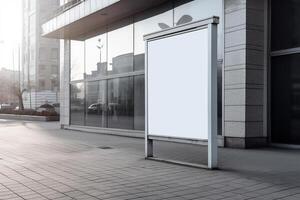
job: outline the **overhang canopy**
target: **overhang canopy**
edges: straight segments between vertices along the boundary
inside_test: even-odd
[[[85,0],[79,4],[65,11],[44,24],[42,27],[43,29],[43,36],[49,38],[62,39],[83,40],[90,36],[94,32],[99,30],[107,25],[148,9],[159,5],[167,1],[167,0],[101,0]],[[95,4],[91,4],[92,1]]]

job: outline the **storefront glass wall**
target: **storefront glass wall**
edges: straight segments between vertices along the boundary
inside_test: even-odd
[[[71,124],[76,125],[84,125],[84,99],[85,95],[84,90],[84,84],[82,83],[72,83],[70,86],[70,94],[71,92],[70,100],[70,104],[71,120]]]
[[[142,13],[108,26],[104,32],[97,36],[83,41],[71,41],[71,125],[80,125],[116,129],[139,130],[144,130],[145,110],[145,93],[144,89],[145,83],[144,73],[145,53],[145,47],[143,37],[146,34],[186,23],[215,15],[222,16],[222,0],[217,0],[213,1],[209,0],[195,0],[193,1],[185,1],[183,4],[178,1],[171,1],[157,8]],[[206,12],[200,15],[198,14],[200,8],[205,8]]]
[[[100,35],[92,38],[85,41],[85,69],[86,77],[85,75],[86,80],[100,79],[106,76],[107,75],[106,71],[107,65],[107,34],[102,34]],[[84,47],[81,47],[83,51]]]
[[[71,81],[76,81],[85,79],[84,78],[84,42],[80,41],[72,41],[71,44],[71,52],[72,50],[71,57],[70,70],[71,72],[70,77]]]

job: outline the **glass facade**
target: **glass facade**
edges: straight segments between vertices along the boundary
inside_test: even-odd
[[[71,124],[78,125],[84,125],[84,117],[85,119],[84,110],[84,100],[85,96],[84,89],[84,85],[85,84],[81,83],[70,84],[70,114]]]
[[[134,129],[133,122],[134,115],[133,107],[134,103],[133,98],[133,77],[124,77],[120,78],[112,79],[108,80],[108,128],[127,129]]]
[[[71,81],[82,80],[84,79],[84,74],[85,70],[84,59],[85,51],[84,49],[85,43],[81,41],[71,41],[71,55],[70,64],[71,78],[70,76]]]
[[[294,144],[300,144],[300,69],[299,65],[300,59],[300,55],[299,50],[295,50],[294,48],[300,49],[300,28],[298,24],[298,17],[300,17],[300,13],[298,11],[300,8],[300,2],[296,0],[273,0],[271,3],[271,49],[273,53],[271,56],[271,67],[270,71],[271,87],[271,93],[270,97],[271,103],[271,111],[270,115],[271,119],[271,139],[273,143]]]
[[[133,70],[133,45],[134,47],[133,38],[133,27],[132,20],[130,19],[119,24],[119,22],[117,27],[124,25],[126,25],[125,26],[108,32],[108,64],[107,69],[108,75],[125,73],[134,71]],[[109,29],[113,29],[116,27],[114,26],[110,27],[109,28]],[[130,24],[128,25],[125,24]]]
[[[100,78],[104,76],[106,76],[107,60],[107,34],[103,34],[98,36],[97,36],[90,39],[86,40],[85,45],[85,59],[86,75],[86,79],[90,80],[91,79]]]
[[[138,130],[144,130],[145,128],[145,91],[144,93],[145,87],[145,78],[143,75],[139,75],[134,77],[134,94],[133,96],[134,100],[134,104],[133,108],[134,112],[134,128]]]
[[[222,16],[223,5],[222,0],[175,0],[174,3],[174,23],[176,26],[195,21],[211,17],[212,16]],[[221,19],[218,26],[218,41],[222,41],[223,33],[223,23],[222,19]],[[220,42],[218,44],[218,53],[219,57],[222,57],[223,51],[222,42]]]
[[[86,83],[86,124],[87,126],[102,127],[107,127],[107,97],[107,82],[105,81],[92,81]]]
[[[205,0],[195,0],[182,3],[178,1],[170,1],[157,8],[146,11],[142,13],[122,20],[113,24],[109,24],[101,34],[83,41],[71,41],[71,61],[70,66],[71,70],[70,74],[71,78],[71,125],[79,125],[115,129],[138,130],[143,131],[145,127],[145,79],[144,74],[145,64],[145,43],[143,37],[144,35],[157,31],[215,15],[222,16],[222,0],[211,1]],[[210,10],[203,13],[199,13],[199,9],[203,8],[207,9],[208,4]]]
[[[272,51],[293,48],[300,46],[300,36],[299,38],[300,32],[299,20],[300,14],[299,10],[300,8],[300,1],[294,0],[273,0],[271,6],[272,4],[272,22],[271,29],[272,35],[271,39],[272,47],[271,46]]]
[[[144,70],[145,66],[145,44],[143,38],[144,35],[165,29],[173,26],[173,19],[172,4],[169,3],[165,5],[156,10],[157,14],[153,16],[153,11],[149,11],[144,13],[140,15],[135,16],[134,31],[134,66],[135,70]]]
[[[300,58],[300,54],[293,54],[291,55],[280,56],[272,58],[272,69],[271,73],[272,79],[272,97],[271,95],[272,103],[272,141],[277,143],[300,144],[300,78],[300,70],[299,66]]]

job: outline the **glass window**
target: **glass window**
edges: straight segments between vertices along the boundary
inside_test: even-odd
[[[52,48],[51,51],[51,59],[58,59],[59,55],[59,52],[57,48]]]
[[[59,86],[59,81],[57,80],[51,80],[51,90],[54,91],[58,92]]]
[[[217,75],[217,81],[218,87],[217,96],[218,106],[217,110],[218,114],[218,135],[222,135],[222,94],[222,80],[223,82],[222,75],[222,61],[219,60],[218,62]]]
[[[51,65],[51,74],[54,75],[58,75],[59,71],[58,73],[58,66],[56,65]]]
[[[40,47],[39,50],[39,56],[40,60],[47,60],[47,54],[48,56],[47,51],[45,47]]]
[[[145,42],[143,38],[144,35],[168,28],[173,26],[173,16],[172,5],[170,4],[166,4],[166,5],[161,7],[158,9],[152,10],[148,12],[141,15],[135,17],[134,30],[134,65],[135,71],[144,69],[145,49]]]
[[[70,62],[71,70],[71,81],[78,80],[82,80],[84,77],[84,42],[80,41],[71,41],[71,46],[70,44],[71,52],[71,64]]]
[[[300,77],[300,70],[299,66],[300,58],[300,54],[291,54],[293,55],[288,55],[276,57],[272,57],[271,84],[271,111],[272,138],[272,142],[279,143],[300,144]]]
[[[129,25],[121,28],[108,32],[108,62],[107,71],[109,75],[112,74],[118,74],[122,73],[131,72],[133,71],[133,24]]]
[[[31,35],[35,33],[36,25],[35,26],[36,22],[36,17],[35,19],[36,15],[34,14],[30,16],[29,19],[29,34]]]
[[[30,36],[29,41],[29,60],[30,58],[29,62],[31,63],[35,63],[37,49],[36,51],[36,45],[35,36],[31,35],[33,36]]]
[[[86,65],[86,79],[95,78],[101,78],[101,76],[105,76],[106,75],[107,61],[107,34],[102,34],[104,35],[97,36],[90,39],[86,40],[85,45],[85,53],[86,57],[85,61]]]
[[[45,80],[39,80],[39,83],[40,89],[44,89],[45,87]]]
[[[299,24],[300,12],[299,13],[300,5],[300,0],[277,0],[272,2],[272,23],[271,27],[272,37],[271,45],[273,51],[276,50],[292,48],[296,47],[300,47],[300,28]]]
[[[40,66],[39,64],[39,69],[41,70],[45,70],[46,68],[46,66],[41,64]]]
[[[97,81],[93,82],[88,82],[86,85],[86,126],[103,127],[107,127],[107,97],[107,89],[106,85],[107,81]]]
[[[128,77],[124,78],[120,78],[108,80],[108,128],[127,129],[133,129],[133,113],[134,115],[133,108],[133,77]]]
[[[36,0],[29,0],[29,7],[30,11],[34,11],[36,7]]]
[[[223,4],[222,0],[176,0],[175,2],[174,15],[174,23],[176,26],[195,21],[207,18],[214,16],[217,16],[221,18],[223,15]],[[222,55],[223,28],[222,18],[218,26],[218,53],[220,59]]]
[[[144,75],[139,75],[141,76],[135,76],[134,79],[134,129],[137,130],[145,130],[145,80]]]
[[[71,99],[70,106],[70,116],[71,120],[70,120],[72,125],[84,125],[84,84],[82,83],[78,83],[74,84],[70,84],[70,95]]]
[[[195,21],[211,17],[212,16],[217,16],[221,17],[222,15],[222,0],[177,0],[176,2],[175,0],[174,17],[174,21],[175,25],[180,25],[194,21]]]

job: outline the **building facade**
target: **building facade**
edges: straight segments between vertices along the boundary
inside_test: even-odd
[[[22,87],[28,90],[24,95],[24,104],[25,108],[30,108],[35,109],[45,103],[57,103],[59,99],[59,40],[44,38],[41,35],[41,25],[47,21],[59,7],[59,1],[47,0],[40,1],[36,0],[22,0],[23,16],[23,27],[22,50]]]
[[[13,106],[11,107],[18,105],[18,99],[12,90],[13,87],[11,86],[15,86],[19,83],[20,73],[20,72],[16,70],[7,69],[5,68],[1,68],[0,73],[0,79],[3,83],[7,83],[0,88],[0,105],[3,104],[10,104]]]
[[[213,16],[218,16],[221,20],[218,28],[219,94],[219,122],[220,144],[227,147],[248,148],[272,144],[281,145],[300,145],[299,84],[300,71],[298,65],[300,35],[297,20],[300,3],[295,0],[141,0],[78,0],[65,3],[60,13],[43,25],[43,37],[61,39],[60,65],[61,79],[61,121],[62,127],[75,129],[143,137],[144,127],[144,73],[145,48],[143,38],[145,34],[207,18]],[[183,75],[188,75],[183,66]],[[187,103],[193,102],[187,98]]]

